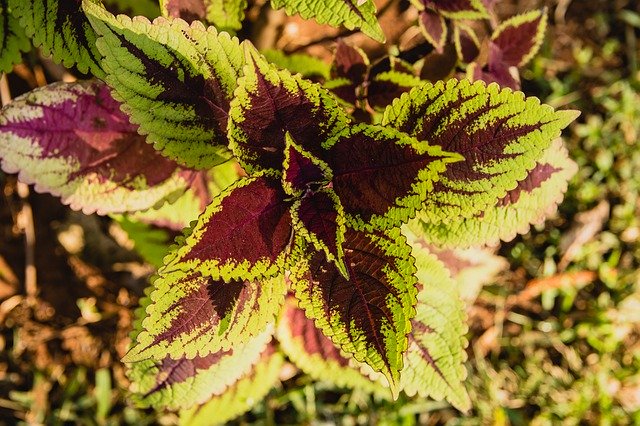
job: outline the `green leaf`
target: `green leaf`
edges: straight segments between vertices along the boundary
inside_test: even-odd
[[[127,216],[120,216],[114,215],[113,218],[127,235],[130,240],[133,241],[135,251],[147,262],[157,268],[162,266],[164,257],[168,254],[170,246],[170,239],[168,233],[162,229],[154,229],[148,224],[132,220]]]
[[[405,366],[401,374],[401,387],[410,396],[417,394],[438,400],[445,399],[461,411],[467,411],[472,407],[464,385],[466,374],[464,363],[466,359],[465,347],[468,345],[465,336],[467,329],[465,322],[464,305],[459,296],[456,283],[451,279],[448,271],[435,257],[419,247],[414,246],[412,253],[416,260],[418,287],[416,314],[412,321],[412,330],[408,337],[409,345],[405,357]]]
[[[284,160],[285,150],[285,134],[288,132],[294,141],[305,151],[322,159],[323,143],[334,136],[348,124],[347,114],[338,107],[336,100],[323,88],[297,75],[292,76],[288,71],[278,69],[267,61],[251,46],[245,44],[246,60],[244,75],[239,81],[231,107],[228,131],[230,146],[243,168],[250,174],[259,171],[266,171],[273,175],[279,175]]]
[[[449,164],[446,171],[442,173],[423,203],[422,220],[433,224],[449,223],[453,220],[475,217],[494,205],[530,173],[554,139],[560,136],[561,130],[577,117],[576,111],[554,111],[549,105],[541,105],[537,98],[526,98],[522,93],[500,88],[494,84],[487,86],[481,82],[471,83],[466,80],[451,79],[445,83],[427,84],[414,88],[387,108],[382,121],[382,125],[393,126],[428,144],[462,156],[465,160]]]
[[[345,278],[335,265],[326,261],[324,253],[316,251],[299,238],[292,257],[299,260],[291,274],[292,286],[299,301],[307,316],[315,321],[316,326],[339,347],[358,361],[368,364],[374,371],[381,372],[388,379],[393,394],[397,395],[404,354],[408,344],[407,335],[410,329],[410,321],[415,313],[414,308],[416,294],[413,259],[410,254],[410,249],[398,228],[388,231],[388,235],[358,231],[347,228],[343,245],[345,261],[350,279]]]
[[[10,72],[13,66],[22,61],[22,52],[28,51],[31,47],[31,43],[24,30],[20,25],[18,20],[9,7],[9,0],[0,0],[0,73],[5,72]]]
[[[384,34],[377,20],[376,13],[376,7],[372,0],[361,1],[353,0],[341,0],[337,1],[323,0],[271,0],[271,4],[274,9],[284,8],[288,15],[298,14],[305,19],[313,18],[318,22],[322,24],[327,24],[336,27],[342,25],[351,30],[355,29],[359,29],[365,34],[377,41],[382,43],[386,40]]]
[[[190,167],[206,169],[222,162],[228,157],[226,130],[229,107],[243,64],[243,56],[238,40],[225,33],[218,34],[213,27],[205,28],[201,23],[195,22],[190,26],[183,21],[158,18],[152,23],[141,17],[131,18],[121,15],[116,18],[97,5],[85,3],[85,10],[92,24],[101,36],[97,44],[104,57],[103,65],[105,70],[107,83],[112,86],[118,99],[123,102],[123,110],[130,115],[132,121],[140,125],[140,132],[147,135],[154,147],[165,155]]]
[[[330,69],[330,65],[312,56],[305,54],[296,54],[286,55],[282,50],[268,49],[261,52],[269,62],[275,64],[278,68],[287,70],[294,74],[299,73],[305,78],[313,79],[318,78],[326,79],[329,78]]]
[[[18,18],[28,37],[32,39],[33,45],[42,48],[44,55],[51,55],[56,62],[60,62],[68,68],[76,66],[80,72],[85,73],[89,72],[98,77],[103,77],[104,73],[100,65],[101,56],[96,47],[97,36],[90,24],[82,9],[82,0],[9,0],[9,7],[16,18]]]
[[[196,404],[204,403],[213,395],[222,395],[232,386],[251,371],[251,367],[259,361],[261,354],[265,349],[273,334],[273,326],[268,328],[243,344],[236,344],[231,348],[192,358],[182,358],[174,359],[167,355],[163,356],[158,359],[151,359],[133,363],[129,366],[127,374],[132,383],[130,389],[133,394],[133,400],[138,406],[175,409],[180,408],[188,408]]]
[[[241,29],[244,16],[244,12],[247,6],[247,0],[160,0],[163,15],[168,17],[181,18],[188,22],[196,20],[205,21],[215,26],[220,30],[229,31],[236,31]]]
[[[436,223],[430,221],[430,215],[420,212],[411,224],[411,228],[433,244],[449,247],[463,247],[475,245],[494,245],[500,240],[509,241],[519,233],[526,233],[532,224],[541,223],[549,216],[554,213],[567,188],[567,182],[577,171],[577,165],[570,159],[560,140],[556,140],[552,146],[546,150],[543,156],[523,180],[517,182],[516,187],[510,190],[490,207],[485,209],[482,213],[469,218],[459,217]]]
[[[99,214],[118,213],[144,210],[164,204],[166,200],[174,200],[193,182],[195,172],[181,167],[157,153],[137,131],[137,126],[130,123],[127,116],[120,111],[120,104],[114,100],[110,88],[99,80],[68,83],[60,82],[34,90],[14,100],[0,111],[0,156],[2,169],[8,173],[19,173],[19,179],[35,186],[35,190],[60,196],[64,204],[88,214],[95,212]]]
[[[103,0],[106,8],[113,14],[123,14],[131,16],[144,16],[150,19],[157,18],[160,14],[160,8],[157,0]]]
[[[217,395],[199,407],[195,407],[189,410],[185,410],[180,413],[180,426],[208,426],[214,424],[223,424],[249,410],[259,401],[263,400],[269,392],[279,381],[279,376],[284,362],[283,355],[267,347],[260,360],[253,368],[250,374],[246,375],[231,386],[222,395]]]
[[[153,282],[152,303],[146,307],[146,317],[142,324],[143,331],[135,338],[136,345],[126,356],[126,362],[169,356],[173,358],[201,356],[245,342],[249,337],[261,332],[273,320],[283,302],[286,288],[282,274],[285,251],[291,236],[291,225],[289,215],[289,204],[283,203],[273,185],[264,179],[255,177],[240,180],[216,198],[201,216],[193,228],[165,260],[164,265]]]
[[[296,306],[296,301],[289,298],[279,320],[276,335],[282,349],[289,359],[304,372],[316,380],[329,382],[338,387],[356,388],[382,395],[388,395],[388,390],[379,383],[375,383],[361,373],[354,360],[350,357],[342,355],[338,347],[316,327],[313,321],[307,318],[304,311]]]

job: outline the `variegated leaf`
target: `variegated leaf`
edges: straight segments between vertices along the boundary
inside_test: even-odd
[[[480,42],[474,30],[470,27],[460,23],[456,22],[454,26],[453,40],[458,56],[462,62],[469,63],[476,59],[480,51]]]
[[[460,160],[459,156],[444,152],[438,147],[420,143],[404,134],[390,128],[361,124],[347,129],[337,138],[327,143],[330,147],[328,161],[333,174],[332,186],[339,198],[352,226],[360,228],[372,228],[386,229],[400,224],[413,216],[442,173],[453,163]]]
[[[236,162],[228,161],[209,170],[196,172],[187,190],[173,202],[166,203],[159,208],[150,209],[146,211],[129,214],[131,219],[174,231],[179,231],[189,226],[192,221],[196,220],[214,198],[239,178],[239,167]]]
[[[359,29],[365,34],[377,41],[382,43],[385,39],[384,34],[377,20],[375,3],[371,0],[366,0],[362,1],[354,0],[340,0],[336,1],[324,0],[271,0],[271,4],[274,9],[284,8],[288,15],[298,14],[305,19],[315,19],[318,23],[330,25],[336,27],[342,25],[351,30],[355,29]]]
[[[576,111],[555,111],[549,106],[540,104],[537,98],[526,98],[522,93],[500,88],[496,85],[485,86],[482,82],[471,83],[466,80],[451,80],[445,83],[425,84],[404,95],[386,110],[382,121],[384,125],[393,126],[423,142],[464,156],[464,161],[449,164],[424,201],[421,216],[422,221],[434,224],[445,223],[474,217],[493,206],[530,173],[562,129],[577,117]]]
[[[28,51],[31,47],[31,43],[25,32],[24,28],[20,26],[18,18],[14,14],[9,7],[9,0],[0,0],[0,73],[5,72],[9,72],[15,64],[20,63],[22,59],[22,52]]]
[[[342,355],[338,347],[316,327],[313,321],[307,318],[304,311],[297,307],[295,299],[289,298],[286,303],[279,320],[276,335],[282,350],[294,364],[315,380],[327,381],[339,387],[355,388],[382,394],[388,392],[385,387],[378,383],[373,382],[359,371],[358,367],[354,365],[354,360]]]
[[[220,30],[233,31],[239,30],[242,26],[242,22],[244,18],[244,12],[247,6],[247,0],[160,0],[163,15],[176,18],[181,18],[188,22],[198,20],[205,21],[215,26]]]
[[[292,286],[299,301],[307,316],[315,321],[316,326],[339,347],[359,361],[367,364],[375,371],[382,372],[390,383],[393,395],[397,395],[404,354],[407,347],[407,334],[410,330],[410,321],[415,313],[414,308],[416,294],[413,259],[410,255],[410,248],[399,232],[398,228],[388,231],[388,235],[358,231],[347,228],[343,245],[349,280],[334,265],[327,262],[324,253],[318,252],[299,238],[293,257],[300,260],[292,273]]]
[[[90,24],[82,9],[83,0],[8,0],[9,7],[17,18],[36,47],[41,47],[45,55],[51,55],[56,62],[60,62],[67,67],[75,66],[83,73],[91,72],[98,77],[103,77],[104,73],[100,64],[101,57],[96,47],[97,36]],[[84,0],[88,2],[95,0]]]
[[[232,39],[225,33],[218,34],[213,27],[205,28],[200,22],[195,22],[190,26],[181,20],[156,19],[152,23],[141,17],[132,19],[122,15],[116,18],[97,5],[85,3],[85,10],[92,24],[101,36],[98,46],[104,56],[103,66],[107,74],[106,81],[114,88],[116,97],[123,102],[123,110],[131,116],[132,121],[140,125],[140,131],[148,136],[148,140],[166,156],[194,168],[209,168],[224,161],[228,156],[226,130],[230,102],[243,64],[243,55],[237,39]]]
[[[425,56],[420,73],[420,78],[427,81],[434,82],[442,80],[447,80],[454,74],[456,66],[458,62],[458,56],[454,45],[450,43],[446,43],[442,51],[443,52],[433,51]]]
[[[464,386],[466,371],[463,363],[466,359],[465,348],[467,344],[465,336],[467,329],[464,319],[464,306],[459,296],[456,283],[451,279],[448,271],[435,257],[419,247],[414,247],[412,254],[416,260],[418,287],[416,314],[412,321],[412,330],[408,337],[409,345],[405,357],[405,366],[401,374],[401,387],[410,396],[417,394],[438,400],[445,399],[461,411],[467,411],[470,407],[470,401]]]
[[[483,19],[489,17],[487,10],[481,0],[419,0],[424,4],[434,9],[439,13],[448,18],[455,19]]]
[[[409,91],[414,87],[422,83],[420,79],[414,75],[403,72],[395,71],[388,71],[376,75],[368,84],[366,97],[370,106],[376,110],[382,110],[392,103],[394,99],[398,98],[404,93]]]
[[[0,111],[0,156],[2,168],[6,173],[19,173],[20,180],[34,185],[37,191],[50,193],[62,198],[63,203],[88,214],[94,212],[101,214],[144,210],[163,204],[167,198],[175,199],[192,183],[196,175],[194,171],[181,168],[174,162],[159,155],[137,132],[137,126],[130,124],[126,115],[120,111],[120,104],[112,98],[110,89],[99,80],[74,83],[58,83],[35,90],[15,100]]]
[[[265,60],[253,47],[245,46],[246,60],[245,74],[239,81],[235,97],[231,105],[229,128],[230,146],[243,167],[250,173],[257,171],[267,171],[278,174],[282,167],[285,154],[285,133],[289,133],[294,141],[305,151],[320,158],[323,142],[337,134],[346,124],[348,120],[346,114],[338,106],[334,98],[318,85],[303,79],[299,75],[292,76],[288,71],[279,70]]]
[[[520,67],[525,65],[537,52],[542,44],[547,24],[547,8],[540,10],[536,10],[515,16],[502,22],[496,29],[492,35],[491,40],[501,51],[501,59],[506,65]]]
[[[359,85],[363,83],[367,77],[369,65],[369,60],[365,52],[358,48],[350,45],[339,39],[336,46],[332,63],[331,74],[331,78],[345,78],[349,80],[355,85]]]
[[[325,188],[306,195],[295,202],[292,209],[292,220],[295,233],[314,246],[316,250],[324,252],[328,261],[333,262],[344,276],[349,277],[345,263],[343,248],[345,229],[345,218],[343,209],[339,199],[331,188]]]
[[[534,167],[523,179],[517,182],[515,187],[496,200],[494,205],[481,211],[469,218],[459,217],[436,223],[431,221],[428,213],[420,212],[411,227],[429,241],[439,246],[458,247],[477,245],[496,244],[499,240],[508,241],[512,239],[519,233],[526,233],[532,224],[539,223],[555,211],[558,203],[562,200],[568,181],[575,173],[577,168],[574,162],[570,160],[560,140],[556,140],[552,146],[546,150]]]
[[[265,349],[273,334],[273,326],[271,326],[243,344],[238,344],[226,350],[219,350],[203,356],[173,359],[168,354],[157,359],[150,359],[132,363],[129,367],[127,374],[132,383],[131,387],[134,402],[141,406],[172,409],[185,408],[206,402],[212,395],[222,395],[246,375],[250,373],[252,366],[260,361],[261,354]]]
[[[173,358],[203,356],[221,348],[225,349],[261,331],[275,316],[283,300],[285,288],[282,276],[285,251],[289,243],[292,231],[289,210],[290,202],[283,201],[284,195],[278,182],[263,178],[255,177],[240,180],[227,189],[209,205],[184,241],[168,256],[153,283],[152,304],[147,307],[147,316],[143,323],[144,330],[136,339],[137,344],[127,356],[128,362],[168,354]]]
[[[332,178],[332,173],[327,164],[310,153],[306,151],[295,142],[288,132],[285,136],[285,156],[282,167],[283,169],[282,184],[285,191],[288,195],[300,197],[309,191],[316,190],[321,187],[326,185]]]
[[[430,9],[425,9],[420,13],[419,20],[420,28],[427,41],[433,45],[439,53],[440,51],[441,53],[447,40],[448,30],[444,17],[440,14]]]
[[[254,367],[251,372],[240,379],[220,395],[216,395],[199,407],[195,407],[189,410],[183,410],[180,414],[180,426],[210,426],[216,424],[223,424],[249,410],[259,401],[263,400],[272,388],[279,383],[279,377],[284,361],[282,354],[276,351],[269,345],[258,362]]]

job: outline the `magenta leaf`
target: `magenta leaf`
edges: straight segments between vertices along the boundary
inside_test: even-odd
[[[137,132],[138,127],[130,123],[126,115],[120,111],[120,103],[112,98],[110,89],[102,82],[89,81],[74,83],[58,83],[36,90],[16,99],[2,110],[0,117],[0,155],[3,170],[8,173],[19,173],[19,179],[34,185],[37,191],[51,193],[61,197],[63,202],[86,213],[97,212],[101,214],[144,210],[162,204],[166,198],[175,198],[189,186],[196,176],[195,172],[180,167],[174,162],[161,156]]]

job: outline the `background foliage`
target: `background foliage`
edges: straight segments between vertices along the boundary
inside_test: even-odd
[[[499,2],[499,15],[506,16],[545,5],[549,6],[549,30],[540,54],[522,71],[522,90],[556,107],[568,106],[582,111],[582,115],[569,131],[568,150],[580,168],[556,217],[500,247],[497,253],[509,262],[475,297],[469,278],[458,277],[468,301],[468,388],[474,409],[465,416],[443,403],[404,397],[394,402],[359,391],[343,392],[310,380],[287,364],[281,373],[282,384],[237,422],[286,423],[405,424],[549,424],[632,424],[640,422],[640,279],[638,275],[640,226],[640,152],[636,146],[640,129],[639,14],[634,1],[539,1]],[[133,312],[127,306],[135,306],[149,272],[122,231],[132,224],[71,212],[52,197],[31,193],[9,176],[2,175],[3,194],[0,198],[0,416],[0,422],[111,424],[173,424],[177,415],[133,408],[124,401],[128,382],[118,360],[126,351]],[[260,6],[253,4],[249,15],[252,25],[244,29],[266,46],[295,51],[294,40],[312,40],[317,27],[277,13],[260,13]],[[13,97],[42,83],[65,78],[62,70],[31,51],[7,80]],[[20,283],[29,283],[29,264],[38,271],[38,288],[22,287]],[[332,43],[312,45],[318,55],[328,57]],[[148,255],[152,260],[159,257],[150,241]],[[363,39],[355,35],[352,42],[358,46]]]

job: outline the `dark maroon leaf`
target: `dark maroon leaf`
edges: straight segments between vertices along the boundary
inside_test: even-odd
[[[399,144],[403,135],[377,127],[360,125],[344,135],[331,147],[329,165],[333,172],[333,187],[341,202],[346,214],[357,215],[366,221],[373,215],[383,215],[393,206],[398,198],[409,194],[420,170],[436,159],[428,154],[419,154],[412,146]]]
[[[420,73],[421,79],[427,80],[433,82],[440,80],[444,80],[451,75],[454,70],[458,60],[455,46],[450,43],[443,48],[442,53],[432,52],[425,57],[423,66]]]
[[[476,41],[466,28],[462,26],[457,26],[456,32],[457,34],[457,42],[459,43],[460,55],[460,59],[465,63],[469,63],[476,59],[479,55],[480,51],[479,47]]]
[[[288,196],[283,191],[280,182],[263,177],[253,179],[247,184],[237,187],[221,201],[219,209],[210,212],[211,216],[207,218],[201,216],[200,221],[207,221],[203,228],[199,230],[198,240],[180,260],[185,261],[196,259],[203,261],[216,260],[221,263],[248,261],[252,264],[265,259],[273,261],[283,252],[289,243],[291,232],[290,202],[285,200]],[[208,215],[209,209],[203,214]]]
[[[342,237],[338,232],[343,230],[338,221],[340,211],[339,201],[328,191],[320,191],[310,194],[302,198],[296,212],[298,218],[306,231],[314,235],[335,259],[341,258],[341,253],[339,253],[339,244]]]
[[[371,107],[381,109],[391,104],[394,99],[402,95],[402,93],[408,92],[411,88],[411,86],[404,86],[389,80],[374,80],[369,85],[367,91],[367,99]]]
[[[290,186],[295,191],[304,191],[308,189],[310,184],[318,184],[324,182],[328,182],[328,177],[319,165],[313,162],[309,157],[304,155],[294,144],[289,144],[287,148],[288,151],[287,155],[288,159],[284,173],[284,182]]]
[[[535,19],[523,22],[518,25],[508,26],[501,30],[496,37],[492,37],[492,42],[502,51],[502,61],[509,66],[521,66],[526,60],[540,41],[541,34],[539,34],[540,29],[540,25],[545,15],[541,14]]]
[[[340,38],[337,43],[336,50],[334,55],[331,73],[332,78],[347,78],[355,85],[360,85],[365,81],[368,68],[369,62],[364,53],[358,49],[347,44]]]
[[[446,41],[447,29],[445,22],[442,16],[430,9],[425,9],[420,14],[420,26],[425,36],[429,42],[433,44],[438,52],[442,52],[444,46]]]

